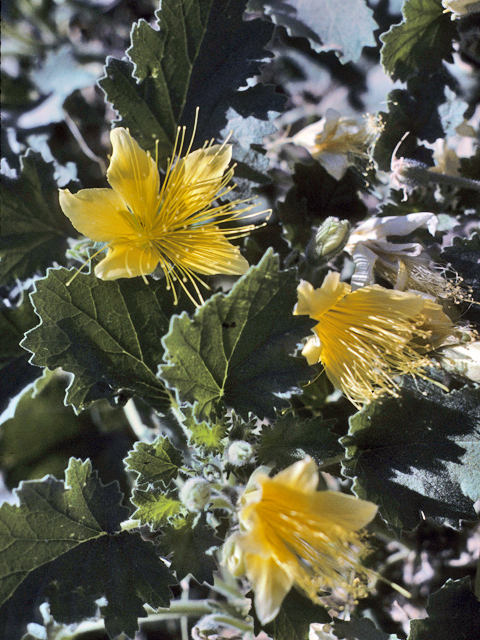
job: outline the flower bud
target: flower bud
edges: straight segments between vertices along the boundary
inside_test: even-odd
[[[314,238],[310,243],[307,251],[310,259],[317,260],[328,261],[341,253],[348,241],[351,229],[350,221],[344,220],[339,220],[334,217],[328,217],[318,229]]]
[[[187,479],[180,492],[180,500],[189,511],[196,512],[202,511],[205,508],[209,501],[211,496],[211,490],[210,483],[205,479],[198,477]]]
[[[245,465],[251,461],[253,457],[253,449],[252,445],[245,441],[240,440],[238,441],[234,441],[229,447],[227,453],[227,459],[232,465],[240,467]]]

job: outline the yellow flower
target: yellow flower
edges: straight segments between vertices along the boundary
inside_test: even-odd
[[[230,535],[224,545],[222,562],[236,576],[246,575],[255,593],[255,608],[259,619],[264,625],[275,618],[287,593],[295,585],[315,602],[319,602],[318,592],[334,592],[355,598],[365,594],[356,575],[364,578],[366,573],[359,560],[366,548],[359,531],[374,518],[377,508],[373,503],[332,491],[317,491],[319,478],[316,463],[309,456],[270,478],[262,468],[255,470],[238,505],[239,530]]]
[[[386,289],[378,285],[365,286],[352,292],[348,284],[340,282],[338,273],[329,272],[321,288],[314,290],[310,283],[302,281],[298,288],[298,302],[294,311],[294,315],[307,315],[320,322],[313,328],[314,334],[308,339],[302,352],[309,364],[322,363],[331,382],[346,395],[357,408],[386,392],[394,394],[398,386],[393,378],[398,375],[410,374],[429,379],[421,370],[432,363],[425,354],[443,344],[455,333],[451,320],[443,312],[441,306],[414,292],[406,292]]]
[[[73,195],[69,190],[60,190],[60,205],[76,229],[96,242],[107,243],[108,254],[94,267],[96,276],[105,280],[149,275],[160,265],[165,274],[168,289],[172,288],[177,302],[174,281],[178,280],[192,300],[196,302],[184,283],[191,281],[200,302],[204,302],[196,282],[206,285],[197,274],[211,275],[216,274],[241,275],[247,271],[249,264],[240,254],[239,249],[226,239],[247,234],[255,225],[222,227],[224,223],[230,223],[241,217],[252,206],[236,209],[237,205],[246,202],[237,200],[226,204],[214,205],[214,201],[228,193],[233,187],[227,186],[233,175],[233,169],[227,169],[232,156],[231,145],[214,145],[206,143],[202,149],[192,152],[190,144],[185,157],[174,160],[180,134],[179,156],[183,146],[185,129],[178,131],[175,147],[162,185],[156,163],[148,152],[143,151],[125,128],[115,128],[110,132],[113,152],[107,174],[107,178],[112,188],[84,189]]]

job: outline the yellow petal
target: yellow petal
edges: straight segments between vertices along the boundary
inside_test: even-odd
[[[95,266],[95,275],[99,278],[105,280],[113,280],[119,278],[129,278],[152,273],[158,264],[158,258],[149,247],[139,247],[128,242],[124,243],[113,243],[109,247],[107,256]]]
[[[206,181],[211,181],[218,185],[231,160],[232,154],[232,149],[231,145],[214,145],[206,149],[200,149],[189,154],[184,160],[180,162],[184,172],[183,180],[186,184],[203,183]]]
[[[316,491],[318,487],[319,477],[316,463],[312,458],[308,457],[298,461],[288,467],[275,475],[273,480],[299,492],[311,493]]]
[[[312,512],[317,513],[321,516],[325,513],[325,519],[333,524],[340,526],[349,531],[356,531],[364,527],[375,517],[378,507],[373,503],[348,495],[332,491],[321,491],[311,496]]]
[[[139,146],[126,129],[122,128],[117,128],[112,130],[110,135],[113,151],[107,174],[108,180],[112,187],[122,198],[131,211],[140,221],[152,220],[156,214],[159,196],[160,182],[158,171],[155,161]]]
[[[306,343],[302,351],[302,355],[306,358],[309,365],[315,365],[320,361],[322,353],[322,347],[320,341],[316,335],[315,335],[308,338]]]
[[[293,585],[293,579],[287,572],[272,559],[266,560],[255,555],[251,554],[246,554],[247,576],[252,583],[252,586],[255,593],[255,607],[258,618],[262,624],[266,624],[275,618],[279,611],[282,603],[285,597]]]
[[[335,272],[329,272],[320,288],[314,290],[312,285],[306,281],[301,281],[297,289],[298,293],[298,302],[294,311],[294,315],[308,315],[313,318],[319,320],[322,314],[329,310],[333,306],[351,290],[348,284],[340,282],[340,274]]]
[[[124,235],[128,235],[133,231],[126,222],[124,216],[129,214],[120,196],[111,189],[84,189],[72,195],[69,190],[60,190],[59,202],[64,214],[69,218],[73,225],[79,232],[97,242],[107,242]]]

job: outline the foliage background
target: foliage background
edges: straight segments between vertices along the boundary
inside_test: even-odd
[[[452,372],[448,396],[427,383],[404,380],[400,398],[379,401],[357,413],[345,399],[335,396],[328,380],[293,353],[313,324],[292,314],[299,275],[319,286],[327,268],[309,261],[307,248],[314,228],[331,215],[357,222],[368,216],[430,211],[439,214],[440,226],[436,238],[420,237],[438,259],[449,262],[480,301],[478,191],[432,183],[413,190],[406,199],[387,183],[392,153],[405,132],[401,155],[432,166],[434,141],[452,138],[465,119],[470,121],[474,137],[479,134],[479,14],[452,21],[438,0],[377,1],[350,0],[347,14],[341,0],[282,1],[200,0],[127,1],[93,0],[2,2],[2,234],[0,274],[2,305],[0,464],[5,487],[0,515],[0,636],[8,638],[34,637],[105,637],[102,619],[111,638],[123,633],[133,638],[147,602],[151,614],[137,637],[180,638],[206,614],[226,638],[235,625],[239,633],[260,633],[258,622],[247,617],[248,603],[234,581],[218,571],[214,556],[204,553],[225,538],[229,525],[220,500],[232,497],[256,465],[273,463],[279,470],[308,453],[322,466],[326,485],[377,502],[381,516],[375,521],[371,567],[413,594],[409,601],[384,583],[357,607],[350,620],[332,622],[326,610],[291,592],[276,620],[264,631],[276,640],[305,639],[310,623],[319,623],[318,638],[439,640],[471,637],[480,616],[474,585],[480,546],[478,523],[480,401],[479,386]],[[175,309],[162,280],[101,282],[90,273],[81,273],[67,289],[66,283],[87,254],[76,233],[58,206],[57,188],[105,187],[110,123],[125,125],[144,148],[152,150],[159,139],[159,166],[165,166],[179,124],[191,130],[197,105],[201,108],[196,142],[232,134],[238,191],[244,198],[253,194],[274,211],[267,225],[251,235],[242,248],[253,269],[232,288],[233,278],[212,278],[213,291],[221,291],[196,313],[184,298]],[[277,144],[287,128],[290,136],[332,108],[347,116],[381,112],[384,127],[373,151],[377,166],[352,166],[339,182],[301,149]],[[175,479],[206,472],[224,491],[208,513],[195,517],[180,503]],[[255,461],[235,470],[225,454],[231,441],[248,440],[255,448]],[[480,175],[479,150],[460,162],[460,176],[475,180]],[[464,305],[449,310],[479,326],[479,307]],[[44,628],[39,606],[48,599],[54,618]],[[128,517],[141,521],[138,531],[120,531]],[[63,626],[89,619],[74,631]],[[349,270],[342,255],[334,265]],[[24,480],[15,497],[10,492]]]

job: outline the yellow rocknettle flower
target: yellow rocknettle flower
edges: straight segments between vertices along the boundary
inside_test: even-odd
[[[357,407],[376,398],[385,392],[395,395],[398,386],[394,379],[397,375],[410,374],[429,379],[421,370],[432,363],[426,354],[445,343],[454,333],[452,322],[439,305],[418,293],[385,289],[378,285],[365,286],[352,292],[349,284],[340,282],[340,274],[330,271],[320,288],[315,290],[309,282],[302,281],[298,287],[298,302],[294,311],[294,315],[307,315],[318,321],[304,347],[302,353],[311,365],[321,362],[329,379]]]
[[[315,602],[319,602],[319,593],[327,592],[355,598],[366,595],[365,581],[367,574],[360,561],[367,548],[360,532],[374,517],[378,508],[373,503],[333,491],[317,491],[319,476],[316,463],[308,457],[297,462],[270,478],[266,468],[257,469],[251,477],[237,508],[240,529],[229,536],[223,548],[222,562],[236,577],[245,575],[250,581],[255,594],[255,607],[258,618],[264,625],[276,617],[286,595],[294,585],[300,589]]]
[[[243,217],[253,206],[237,207],[246,201],[237,200],[224,204],[212,204],[219,198],[227,194],[233,187],[228,185],[233,175],[233,169],[228,167],[232,157],[231,145],[206,143],[201,149],[191,152],[193,137],[184,157],[174,160],[177,150],[179,157],[182,152],[186,128],[178,130],[175,146],[162,183],[156,163],[148,152],[143,151],[125,128],[114,128],[110,134],[113,151],[106,177],[112,188],[84,189],[73,195],[69,190],[60,190],[60,204],[64,212],[78,231],[96,242],[105,242],[108,253],[94,268],[98,278],[109,280],[149,275],[159,266],[164,270],[168,289],[172,288],[176,303],[177,299],[174,282],[178,280],[191,299],[198,304],[184,284],[190,280],[199,300],[204,302],[197,283],[207,286],[197,274],[209,275],[218,274],[243,275],[250,266],[237,247],[230,243],[226,238],[239,238],[256,227],[252,224],[241,226],[222,226]]]

